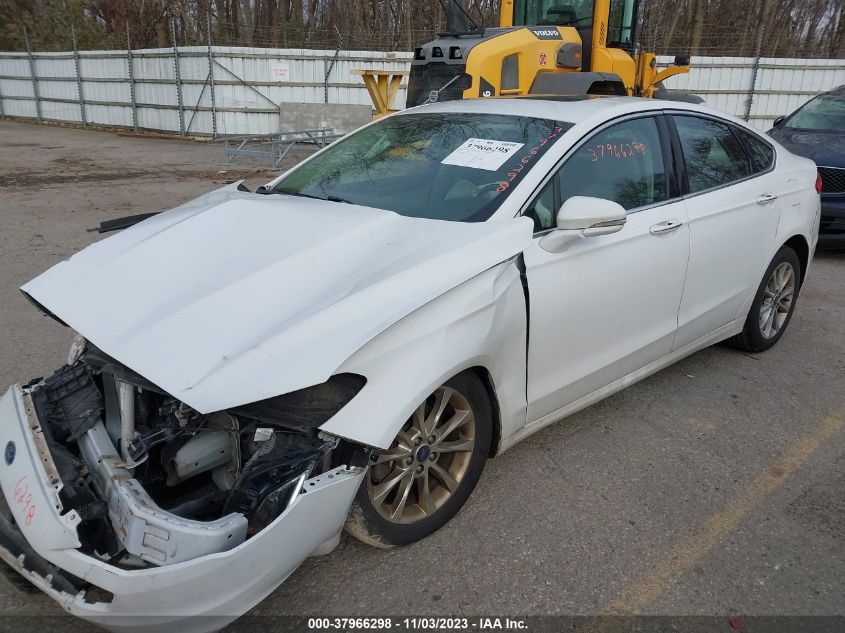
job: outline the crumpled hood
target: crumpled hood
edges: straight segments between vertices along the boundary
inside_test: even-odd
[[[386,328],[425,303],[483,271],[523,251],[531,242],[532,224],[526,219],[502,222],[460,223],[403,217],[390,212],[345,204],[276,195],[264,196],[237,191],[234,184],[201,197],[86,248],[28,283],[21,289],[108,354],[194,408],[204,413],[237,406],[323,382],[355,351]]]
[[[813,160],[817,165],[837,167],[845,167],[845,135],[839,131],[830,133],[794,130],[776,128],[769,131],[770,136],[787,148],[790,152]]]

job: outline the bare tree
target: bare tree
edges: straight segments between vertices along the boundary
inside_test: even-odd
[[[443,27],[440,0],[0,0],[0,50],[22,50],[22,26],[26,26],[35,50],[67,50],[71,23],[82,48],[125,48],[128,24],[132,47],[170,46],[170,19],[175,21],[179,44],[204,44],[207,40],[207,17],[211,15],[213,43],[223,45],[245,45],[336,49],[341,41],[346,49],[379,50],[408,50],[430,39]],[[845,57],[845,1],[835,0],[642,0],[640,43],[644,49],[669,54],[687,52],[700,55]],[[498,23],[499,0],[462,0],[474,17],[490,26]]]

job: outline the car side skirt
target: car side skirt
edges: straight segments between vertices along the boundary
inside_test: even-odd
[[[517,432],[503,440],[500,446],[499,453],[503,452],[537,431],[608,397],[696,352],[737,334],[742,330],[745,320],[743,316],[710,333],[631,373],[595,391],[528,424]]]

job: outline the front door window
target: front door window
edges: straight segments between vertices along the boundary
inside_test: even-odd
[[[542,231],[554,228],[556,211],[571,196],[587,196],[611,200],[618,203],[628,211],[667,200],[667,180],[660,140],[655,119],[650,117],[625,121],[604,129],[582,143],[568,159],[537,197],[526,214],[534,220],[536,231]],[[550,213],[549,203],[556,204]],[[557,200],[551,192],[557,190]]]

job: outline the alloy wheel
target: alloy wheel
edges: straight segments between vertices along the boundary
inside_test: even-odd
[[[453,495],[466,474],[475,444],[475,416],[466,397],[453,388],[441,386],[417,408],[398,434],[390,448],[382,452],[369,469],[367,487],[368,495],[374,509],[384,518],[394,523],[413,523],[431,515]]]
[[[759,315],[759,326],[761,334],[764,338],[769,339],[777,335],[782,328],[788,317],[792,306],[796,285],[796,278],[795,271],[791,263],[783,262],[775,268],[770,277],[765,288]]]

